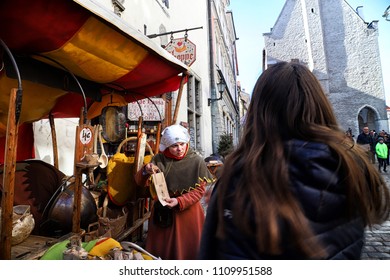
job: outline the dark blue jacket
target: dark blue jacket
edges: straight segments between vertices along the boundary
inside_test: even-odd
[[[286,146],[286,159],[289,163],[289,173],[293,191],[299,201],[304,212],[316,236],[325,247],[328,253],[328,259],[359,259],[364,241],[364,224],[359,217],[349,218],[347,214],[346,187],[343,182],[344,177],[341,171],[336,172],[338,161],[326,144],[307,142],[292,139]],[[230,210],[232,206],[226,205],[224,218],[227,239],[221,240],[215,237],[217,216],[216,203],[217,197],[215,191],[210,200],[203,231],[199,259],[305,259],[302,255],[292,247],[289,238],[288,226],[281,220],[280,225],[283,233],[282,240],[283,253],[279,255],[268,255],[258,251],[254,237],[246,235],[233,224]],[[229,189],[234,191],[235,185],[233,181]]]

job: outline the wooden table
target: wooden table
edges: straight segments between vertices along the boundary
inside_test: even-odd
[[[44,255],[44,254],[52,245],[70,238],[74,233],[70,233],[59,238],[47,237],[34,235],[30,235],[27,239],[20,243],[11,247],[11,260],[37,260]]]

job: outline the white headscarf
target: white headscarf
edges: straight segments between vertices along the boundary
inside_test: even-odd
[[[184,127],[180,125],[172,125],[168,127],[167,127],[163,130],[162,135],[160,142],[159,148],[162,152],[168,147],[174,144],[179,143],[188,143],[190,139],[190,136],[188,132],[187,128]]]

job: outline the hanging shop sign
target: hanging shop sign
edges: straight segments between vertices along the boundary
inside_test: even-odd
[[[138,121],[140,116],[142,116],[144,121],[160,121],[164,119],[165,113],[165,101],[161,98],[145,98],[136,102],[132,102],[128,104],[128,119],[132,121]]]
[[[196,45],[187,38],[185,37],[183,38],[171,39],[170,43],[167,44],[165,48],[166,50],[179,60],[181,61],[188,66],[190,66],[195,62],[196,58]]]

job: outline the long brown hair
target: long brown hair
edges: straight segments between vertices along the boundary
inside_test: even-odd
[[[349,213],[358,211],[367,226],[385,221],[389,215],[389,192],[382,178],[360,148],[347,139],[344,132],[339,127],[333,110],[319,82],[312,72],[304,66],[297,63],[282,62],[269,67],[259,78],[254,88],[240,143],[225,161],[223,172],[219,181],[217,191],[218,197],[222,198],[226,196],[229,184],[235,183],[233,214],[234,224],[245,232],[255,236],[259,250],[264,253],[274,255],[281,254],[281,243],[280,220],[286,221],[296,246],[305,257],[312,258],[326,257],[326,253],[317,241],[299,204],[291,191],[284,145],[291,138],[325,143],[338,155],[340,168],[345,172]],[[219,213],[217,234],[222,238],[224,234],[223,217],[224,199],[219,199],[218,205]],[[250,220],[255,221],[255,225],[250,224]]]

